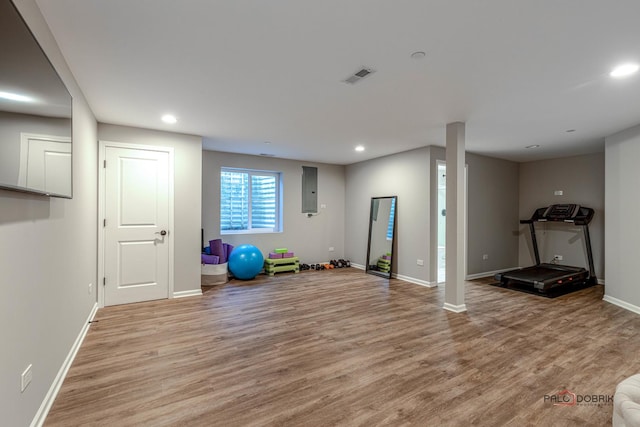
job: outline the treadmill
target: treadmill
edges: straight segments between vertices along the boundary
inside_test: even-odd
[[[535,257],[536,265],[529,267],[518,269],[496,274],[494,278],[500,282],[500,286],[516,288],[520,290],[543,294],[551,294],[568,290],[575,290],[585,288],[597,284],[597,278],[595,274],[592,251],[588,226],[594,215],[594,209],[580,206],[576,204],[556,204],[546,207],[537,209],[529,220],[520,220],[520,223],[529,225]],[[589,270],[583,268],[550,263],[541,263],[534,224],[538,222],[558,222],[582,226],[586,248]]]

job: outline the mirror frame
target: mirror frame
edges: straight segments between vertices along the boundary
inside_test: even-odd
[[[369,227],[367,251],[366,257],[365,272],[371,274],[390,279],[392,275],[391,269],[388,273],[380,271],[371,267],[371,247],[374,216],[375,212],[374,212],[376,201],[379,201],[383,199],[392,199],[393,210],[393,232],[391,242],[391,268],[393,268],[394,250],[396,244],[397,210],[398,205],[397,196],[388,196],[384,197],[371,197]]]

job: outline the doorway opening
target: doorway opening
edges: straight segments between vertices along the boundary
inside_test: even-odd
[[[438,214],[437,231],[437,282],[440,283],[445,282],[446,278],[446,193],[446,165],[438,161],[437,168],[437,210]]]
[[[446,163],[443,161],[437,161],[437,253],[436,251],[437,260],[436,264],[437,270],[437,283],[444,283],[446,280]],[[467,269],[466,260],[467,234],[467,207],[468,165],[465,165],[464,176],[464,197],[465,201],[464,212],[464,240],[465,244],[464,253],[464,266],[465,274]]]

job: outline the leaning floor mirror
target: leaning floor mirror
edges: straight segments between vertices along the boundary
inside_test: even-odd
[[[387,197],[372,197],[371,202],[367,253],[366,272],[372,274],[387,278],[391,278],[391,271],[393,256],[393,251],[395,240],[396,220],[397,196],[391,196]]]

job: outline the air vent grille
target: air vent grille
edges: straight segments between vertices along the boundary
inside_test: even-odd
[[[375,71],[369,68],[364,67],[358,71],[344,80],[344,82],[350,84],[354,84],[364,78],[368,76],[374,72]]]

